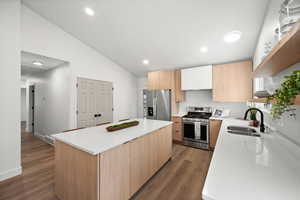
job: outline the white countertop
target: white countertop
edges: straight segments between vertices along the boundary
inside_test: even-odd
[[[135,119],[127,121],[137,120],[140,122],[138,126],[128,128],[113,132],[107,132],[106,127],[113,124],[109,124],[101,126],[87,128],[73,131],[65,133],[61,133],[52,135],[55,139],[63,142],[81,150],[94,155],[98,154],[110,149],[139,137],[145,135],[154,131],[172,124],[172,122],[168,121],[155,120],[145,119]],[[118,124],[120,123],[113,123]]]
[[[217,117],[213,116],[208,119],[213,120],[222,120],[230,118],[233,118],[231,117]]]
[[[188,113],[178,113],[176,114],[172,114],[172,117],[182,117]]]
[[[268,134],[262,134],[261,138],[257,137],[229,134],[226,130],[228,125],[247,126],[248,122],[234,119],[224,119],[222,125],[216,146],[205,183],[202,194],[204,200],[255,200],[300,200],[300,148],[277,133],[273,132]]]

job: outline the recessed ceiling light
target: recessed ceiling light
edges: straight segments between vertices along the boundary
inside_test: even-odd
[[[242,32],[238,31],[232,31],[228,33],[224,36],[224,41],[228,43],[232,43],[236,42],[241,38]]]
[[[88,7],[85,8],[85,13],[90,16],[94,16],[95,14],[94,10]]]
[[[39,61],[33,61],[32,64],[38,66],[43,66],[44,65],[43,62]]]
[[[148,65],[149,64],[149,60],[143,60],[143,64],[146,65]]]
[[[208,50],[209,49],[205,46],[202,46],[200,49],[200,50],[202,53],[206,53]]]

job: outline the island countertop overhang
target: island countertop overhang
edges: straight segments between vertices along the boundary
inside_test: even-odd
[[[168,121],[155,120],[145,119],[132,119],[139,121],[139,125],[121,130],[113,132],[109,132],[105,129],[108,126],[120,123],[114,123],[101,126],[91,127],[77,130],[65,133],[61,133],[52,135],[54,139],[60,141],[90,154],[95,155],[99,154],[117,146],[125,143],[147,134],[148,134],[157,130],[163,128],[172,124],[174,122]]]

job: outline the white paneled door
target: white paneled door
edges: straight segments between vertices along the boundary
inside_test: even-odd
[[[101,81],[82,78],[78,78],[77,83],[78,83],[77,88],[77,128],[85,127],[96,126],[95,125],[113,121],[113,87],[111,82]]]

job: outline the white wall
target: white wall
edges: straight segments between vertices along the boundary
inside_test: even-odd
[[[68,129],[69,123],[70,107],[67,105],[70,105],[70,84],[71,78],[70,67],[66,65],[42,72],[36,75],[38,77],[37,81],[31,80],[31,82],[34,82],[35,88],[34,98],[35,116],[34,115],[35,123],[35,134],[39,134],[40,136],[44,136],[52,134],[61,132]]]
[[[20,0],[1,0],[0,3],[0,73],[0,85],[1,89],[0,98],[0,113],[1,111],[0,120],[0,181],[13,176],[17,175],[21,173],[20,144],[21,137],[20,136],[20,58]]]
[[[57,26],[51,23],[23,5],[21,12],[22,15],[21,20],[22,46],[23,51],[31,52],[42,55],[68,61],[70,64],[72,76],[72,80],[70,110],[70,115],[69,128],[73,128],[76,127],[76,104],[77,106],[76,81],[77,77],[80,77],[93,79],[113,82],[114,88],[114,121],[126,118],[133,118],[137,116],[137,78],[131,73],[127,71],[101,54],[64,31]]]
[[[269,4],[267,9],[266,12],[264,21],[259,38],[257,44],[255,52],[254,51],[253,64],[254,68],[256,68],[260,63],[265,55],[264,51],[264,47],[266,42],[272,42],[273,46],[276,43],[275,38],[275,34],[274,30],[278,27],[279,23],[279,13],[280,5],[282,4],[283,0],[269,0]]]
[[[266,122],[268,123],[287,137],[292,141],[298,144],[299,148],[300,146],[300,106],[294,106],[292,107],[296,109],[295,114],[296,114],[296,118],[291,117],[290,118],[289,113],[285,113],[281,120],[279,120],[273,121],[270,115],[266,113]],[[284,76],[291,74],[294,70],[300,70],[300,63],[298,63],[284,71],[269,79],[266,83],[267,87],[269,87],[273,84],[276,83],[276,85],[280,85],[280,83],[284,80]]]
[[[21,88],[21,121],[27,121],[27,117],[26,104],[26,88]]]
[[[280,6],[283,0],[270,0],[268,9],[265,18],[264,22],[254,55],[254,67],[257,67],[261,61],[261,60],[264,55],[264,42],[274,41],[274,29],[278,26],[279,22],[279,12]],[[300,136],[299,132],[300,128],[300,106],[294,106],[296,115],[297,115],[296,119],[288,115],[288,113],[284,115],[282,119],[280,120],[273,121],[271,117],[268,113],[265,113],[266,117],[266,122],[268,123],[292,141],[300,146]],[[273,77],[269,77],[264,79],[264,85],[266,89],[275,89],[279,87],[281,83],[284,79],[284,76],[289,74],[296,69],[300,70],[300,63],[298,63],[293,66],[280,73]]]
[[[146,89],[147,89],[147,77],[142,77],[138,78],[138,108],[137,106],[138,112],[138,116],[139,118],[143,118],[144,117],[143,108],[143,90]]]

